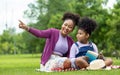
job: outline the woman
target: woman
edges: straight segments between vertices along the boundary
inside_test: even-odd
[[[33,28],[29,27],[26,25],[21,21],[19,21],[20,23],[19,22],[19,27],[26,30],[35,36],[39,38],[46,38],[46,42],[43,53],[42,52],[41,63],[41,70],[46,71],[51,71],[50,65],[48,64],[52,64],[52,61],[58,59],[56,58],[67,57],[69,56],[70,48],[72,46],[73,42],[72,38],[67,35],[72,32],[75,26],[75,24],[76,26],[78,22],[80,17],[79,16],[78,14],[68,13],[70,12],[66,13],[64,14],[62,19],[63,21],[63,23],[60,30],[53,28],[52,28],[45,30],[40,30]]]

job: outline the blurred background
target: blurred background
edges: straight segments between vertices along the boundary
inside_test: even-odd
[[[99,51],[103,51],[103,54],[107,56],[111,56],[120,57],[120,34],[119,36],[120,30],[120,0],[0,0],[0,54],[31,54],[40,53],[42,52],[44,47],[45,39],[39,39],[35,37],[27,32],[21,29],[19,29],[18,24],[19,24],[18,20],[20,19],[21,20],[28,25],[35,28],[43,30],[44,29],[52,28],[56,28],[60,29],[60,28],[62,24],[62,19],[61,21],[62,15],[66,12],[71,12],[80,14],[81,17],[86,16],[87,16],[93,19],[98,23],[98,27],[94,33],[92,35],[91,40],[97,44]],[[70,35],[76,42],[76,37],[77,29],[75,29]]]

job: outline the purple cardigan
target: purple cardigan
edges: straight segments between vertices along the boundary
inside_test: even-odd
[[[39,30],[34,28],[30,28],[29,31],[31,33],[35,36],[39,38],[46,38],[46,42],[43,53],[42,54],[41,60],[41,64],[45,65],[47,61],[48,61],[50,57],[53,52],[54,49],[59,37],[59,30],[57,29],[52,28],[45,30]],[[69,57],[70,51],[70,49],[73,43],[73,41],[71,37],[67,36],[68,44],[68,52],[63,56],[65,57]]]

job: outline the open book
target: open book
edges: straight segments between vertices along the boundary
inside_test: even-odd
[[[97,59],[98,55],[99,54],[92,51],[88,50],[85,56],[87,56],[89,58],[89,62],[90,62]]]

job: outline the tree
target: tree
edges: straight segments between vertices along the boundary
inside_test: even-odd
[[[36,19],[37,22],[33,24],[32,23],[29,25],[38,29],[42,29],[40,30],[44,29],[51,28],[56,28],[60,29],[62,24],[62,20],[61,20],[63,13],[69,11],[73,12],[75,11],[74,6],[75,8],[75,0],[60,0],[62,1],[56,0],[37,0],[36,4],[29,4],[30,10],[25,11],[25,15],[30,19],[32,19],[30,20]],[[30,35],[29,39],[28,39],[25,41],[27,45],[28,44],[30,45],[28,46],[27,47],[27,49],[31,52],[29,53],[34,52],[42,52],[44,46],[45,40],[43,39],[39,39],[39,40]],[[23,35],[25,39],[29,36],[27,33],[24,32],[22,35]],[[30,42],[28,43],[27,40],[28,41]],[[37,14],[39,15],[34,15]],[[27,36],[25,35],[27,34]]]
[[[60,0],[62,1],[56,0],[37,0],[34,4],[32,3],[28,5],[29,7],[29,9],[25,11],[25,17],[27,17],[30,21],[29,26],[31,26],[35,28],[43,30],[44,29],[53,28],[51,27],[60,29],[61,28],[62,20],[61,20],[63,13],[68,12],[68,11],[80,14],[81,17],[86,16],[87,16],[93,19],[97,22],[98,26],[98,27],[92,35],[91,40],[95,42],[100,50],[104,50],[104,53],[108,54],[106,53],[112,52],[112,49],[120,49],[118,45],[119,45],[120,41],[119,37],[120,37],[119,35],[117,35],[120,29],[119,21],[120,19],[118,15],[120,14],[119,11],[120,1],[118,0],[118,2],[113,9],[108,11],[107,9],[103,8],[103,5],[106,5],[108,1],[109,0]],[[44,47],[45,39],[38,39],[33,36],[27,32],[24,32],[17,35],[14,35],[16,42],[16,46],[18,50],[19,53],[19,51],[22,53],[35,53],[42,52],[42,51]],[[77,29],[76,27],[75,29],[70,35],[70,37],[71,35],[76,42],[76,37]],[[1,42],[6,39],[6,40],[10,41],[8,39],[1,37],[0,36],[0,40]],[[7,43],[4,44],[4,45],[5,46]],[[3,34],[4,36],[6,35],[4,34]],[[116,38],[118,39],[113,39]],[[2,46],[1,44],[0,47]],[[7,50],[7,47],[6,48]]]
[[[14,48],[15,50],[14,42],[14,38],[13,40],[14,36],[13,32],[14,33],[13,31],[15,30],[12,28],[7,29],[9,30],[4,30],[3,34],[0,36],[0,44],[1,42],[0,47],[0,54],[14,54]],[[12,34],[13,34],[13,35],[12,36]]]
[[[112,17],[107,20],[107,22],[108,26],[109,24],[109,29],[107,33],[107,38],[108,36],[107,42],[109,42],[108,44],[109,46],[109,48],[112,52],[114,50],[118,50],[119,52],[120,48],[120,45],[119,47],[120,41],[120,37],[119,33],[120,29],[120,25],[119,20],[120,22],[120,16],[119,18],[120,14],[120,0],[117,0],[117,3],[115,4],[113,9],[111,9],[111,14],[110,12],[111,16]]]
[[[76,12],[79,13],[80,13],[81,16],[85,16],[89,17],[93,19],[97,22],[98,26],[98,27],[92,35],[91,40],[92,38],[92,42],[93,40],[97,45],[99,49],[99,51],[104,50],[105,53],[108,53],[109,51],[106,39],[108,39],[105,34],[108,32],[109,28],[109,27],[106,22],[109,17],[110,19],[110,15],[107,10],[108,9],[104,9],[103,6],[104,5],[106,5],[108,1],[109,0],[77,0],[76,8]]]

